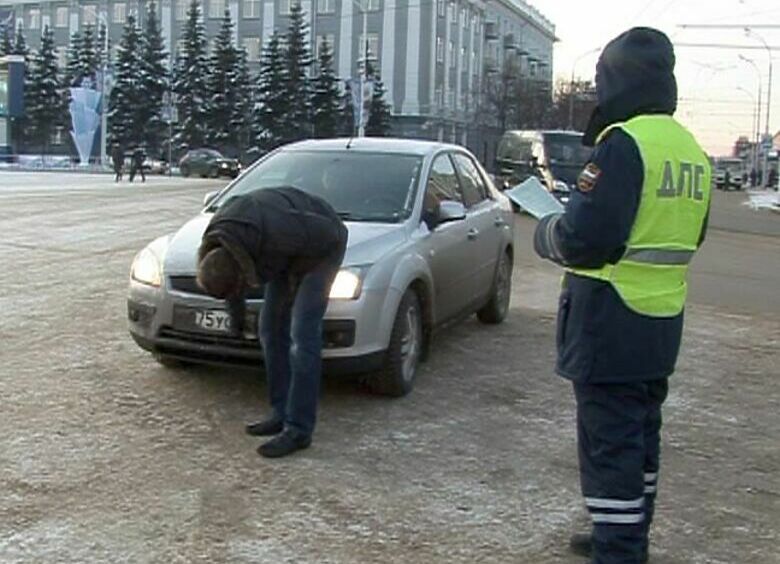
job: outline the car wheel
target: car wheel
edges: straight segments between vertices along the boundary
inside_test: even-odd
[[[181,175],[184,177],[189,177],[190,175],[190,170],[188,166],[186,165],[182,165],[180,168]]]
[[[498,324],[504,321],[507,314],[511,297],[511,281],[513,266],[512,257],[506,252],[504,252],[498,265],[492,290],[489,302],[481,309],[477,312],[477,316],[480,321],[487,324]]]
[[[401,397],[409,393],[412,389],[423,350],[424,338],[422,312],[419,299],[414,291],[410,289],[404,295],[397,311],[391,335],[390,342],[381,371],[369,380],[369,388],[375,393],[395,397]]]
[[[172,369],[181,369],[190,366],[190,364],[177,358],[158,353],[152,355],[155,361],[162,366]]]
[[[219,176],[219,169],[216,167],[212,167],[209,172],[209,176],[212,178],[218,178]]]

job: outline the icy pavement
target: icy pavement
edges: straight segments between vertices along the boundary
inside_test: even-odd
[[[780,192],[774,191],[748,191],[749,200],[744,203],[746,205],[756,210],[761,209],[768,209],[776,212],[780,212]]]

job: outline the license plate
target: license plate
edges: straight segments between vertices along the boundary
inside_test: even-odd
[[[230,333],[230,316],[228,312],[223,310],[194,310],[194,320],[195,326],[203,330],[220,333]]]

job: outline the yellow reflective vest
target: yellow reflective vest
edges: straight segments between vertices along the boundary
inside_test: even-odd
[[[691,133],[669,115],[641,115],[622,123],[614,124],[600,134],[597,143],[601,142],[612,129],[620,128],[636,142],[644,167],[644,180],[637,214],[622,258],[615,264],[609,264],[597,269],[572,268],[568,269],[575,274],[609,282],[616,290],[627,307],[641,314],[654,317],[672,317],[682,312],[687,294],[687,274],[688,266],[698,246],[702,228],[709,207],[711,187],[711,169],[708,158]]]

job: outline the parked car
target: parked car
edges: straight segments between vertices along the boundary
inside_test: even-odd
[[[712,176],[715,187],[722,190],[741,190],[747,179],[747,174],[743,160],[738,158],[719,158],[714,160],[714,168]]]
[[[576,184],[579,175],[590,157],[591,149],[582,146],[582,133],[566,131],[517,130],[505,132],[499,143],[496,159],[496,175],[501,179],[500,184],[506,188],[514,186],[535,175],[548,190],[564,203],[568,201],[570,192]]]
[[[169,170],[169,166],[167,162],[160,159],[146,158],[143,163],[143,167],[145,171],[150,174],[164,175],[168,174]]]
[[[174,233],[157,238],[136,256],[131,269],[128,303],[129,331],[137,343],[162,363],[183,362],[257,365],[263,357],[257,338],[257,320],[263,304],[263,289],[252,290],[248,297],[247,332],[240,338],[229,335],[224,303],[205,295],[195,282],[197,250],[213,212],[235,195],[277,186],[294,186],[326,199],[343,218],[350,234],[345,259],[332,287],[323,330],[325,371],[338,373],[374,372],[368,380],[378,392],[399,396],[411,391],[419,363],[426,355],[434,329],[474,312],[483,323],[500,323],[508,313],[513,260],[513,211],[507,198],[497,190],[472,154],[461,147],[425,141],[362,138],[307,141],[283,147],[264,157],[217,195],[208,195],[203,210]]]
[[[209,177],[216,178],[220,176],[227,176],[235,179],[239,174],[241,170],[241,166],[238,160],[223,156],[220,152],[213,149],[195,149],[187,152],[179,162],[179,168],[182,176],[198,175],[202,177]]]

